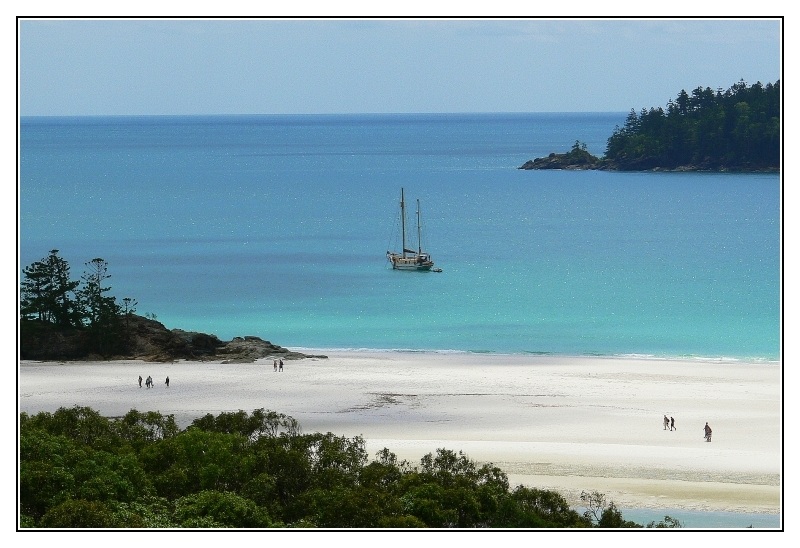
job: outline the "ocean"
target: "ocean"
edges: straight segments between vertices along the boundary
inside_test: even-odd
[[[779,361],[781,357],[781,180],[778,174],[689,173],[623,173],[588,171],[528,171],[516,169],[527,160],[569,150],[577,141],[599,156],[616,126],[622,126],[628,113],[535,113],[527,114],[309,115],[116,117],[22,117],[20,129],[19,270],[57,248],[78,280],[86,263],[99,256],[109,264],[111,295],[136,299],[138,314],[153,316],[169,328],[212,333],[224,340],[251,334],[292,349],[353,349],[617,356]],[[401,187],[405,193],[412,235],[416,239],[415,210],[419,198],[423,245],[442,272],[394,272],[384,254],[395,247]]]

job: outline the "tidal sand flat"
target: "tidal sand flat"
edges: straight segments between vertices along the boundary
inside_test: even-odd
[[[119,416],[132,409],[172,414],[182,428],[204,414],[263,408],[290,415],[299,421],[303,432],[327,432],[347,436],[363,436],[370,456],[385,447],[415,465],[424,454],[442,448],[462,452],[477,462],[492,462],[508,474],[511,483],[556,490],[577,506],[581,491],[600,491],[619,507],[775,514],[781,513],[782,451],[782,379],[780,363],[716,360],[539,356],[461,353],[341,351],[312,350],[329,357],[285,361],[283,371],[275,372],[272,359],[243,364],[192,362],[157,363],[134,361],[57,363],[22,361],[19,370],[19,411],[31,414],[79,405],[88,406],[107,416]],[[154,378],[154,388],[139,387],[138,376]],[[703,428],[707,421],[713,430],[712,442],[705,442]],[[664,429],[663,416],[674,417],[675,429]]]

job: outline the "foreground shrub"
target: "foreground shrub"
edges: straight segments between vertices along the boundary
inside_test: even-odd
[[[202,492],[184,497],[176,501],[174,514],[175,520],[181,527],[248,528],[266,528],[275,526],[267,514],[252,501],[230,492],[202,491]]]
[[[107,508],[105,504],[96,501],[76,500],[68,500],[52,508],[45,513],[40,522],[40,526],[44,528],[104,528],[119,527],[114,518],[113,512]]]
[[[329,433],[301,434],[295,419],[261,409],[250,415],[242,411],[203,417],[181,432],[171,416],[133,411],[118,419],[106,419],[90,409],[77,407],[31,416],[20,414],[19,524],[25,528],[225,528],[252,529],[278,527],[367,528],[569,528],[638,526],[623,519],[620,511],[599,492],[581,494],[589,510],[581,516],[556,492],[519,486],[510,491],[507,474],[491,464],[478,465],[461,452],[440,449],[423,457],[417,466],[402,460],[384,447],[370,463],[362,437],[347,438]],[[672,519],[651,527],[675,527]]]

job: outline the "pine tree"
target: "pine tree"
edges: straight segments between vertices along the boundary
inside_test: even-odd
[[[112,287],[103,287],[109,278],[107,262],[101,258],[96,258],[85,264],[87,268],[82,277],[84,284],[79,293],[82,309],[87,320],[94,349],[101,354],[105,355],[116,350],[120,339],[120,318],[121,308],[116,302],[116,298],[107,294]]]
[[[53,323],[62,326],[81,326],[80,312],[75,292],[80,282],[70,280],[70,267],[67,261],[57,255],[59,250],[53,249],[47,257],[28,266],[23,269],[24,278],[21,284],[21,316],[25,319],[36,319],[43,322]]]

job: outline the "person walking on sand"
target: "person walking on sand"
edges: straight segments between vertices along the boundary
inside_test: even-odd
[[[668,430],[667,429],[669,426],[669,420],[667,416],[665,415],[664,414],[663,420],[664,430]]]
[[[277,360],[273,360],[274,371],[277,372],[278,370]]]
[[[670,416],[670,431],[676,430],[674,418]]]
[[[142,386],[142,378],[140,375],[138,378],[138,384],[141,389]]]
[[[167,388],[169,388],[169,378],[167,375],[165,382]]]
[[[283,372],[283,369],[284,365],[282,360],[283,359],[279,360],[279,371],[282,372]]]
[[[705,423],[704,432],[704,436],[707,442],[711,441],[712,430],[708,424],[708,422]]]

